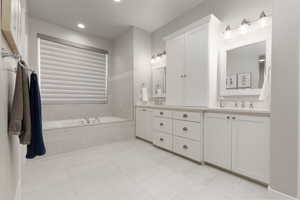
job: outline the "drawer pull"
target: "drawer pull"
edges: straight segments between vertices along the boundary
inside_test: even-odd
[[[182,130],[186,132],[187,130],[188,132],[188,128],[186,127],[185,126]]]
[[[232,117],[233,120],[236,120],[236,117]]]
[[[188,118],[188,116],[189,115],[185,114],[184,113],[183,118]]]
[[[164,127],[164,123],[160,123],[161,128],[163,125]]]
[[[164,115],[164,112],[160,112],[160,115]]]
[[[230,116],[227,116],[227,119],[230,119]]]
[[[142,111],[148,111],[146,109],[142,109]]]
[[[162,138],[160,138],[160,141],[163,142],[165,140]]]
[[[183,145],[183,149],[187,150],[188,148],[188,146],[187,145]]]

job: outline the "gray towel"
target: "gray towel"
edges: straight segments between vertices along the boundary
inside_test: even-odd
[[[25,69],[23,68],[21,63],[19,63],[17,69],[17,73],[15,86],[15,90],[12,108],[9,125],[9,135],[18,135],[20,138],[20,143],[25,145],[30,144],[31,138],[31,125],[29,91],[29,82],[27,73]]]

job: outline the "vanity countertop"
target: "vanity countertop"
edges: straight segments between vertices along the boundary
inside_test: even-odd
[[[271,112],[269,110],[257,109],[249,109],[237,108],[223,107],[225,108],[217,107],[213,108],[205,107],[199,107],[183,106],[165,105],[145,104],[138,104],[135,106],[140,107],[154,109],[165,109],[169,110],[188,111],[195,112],[199,111],[206,112],[228,113],[237,114],[245,114],[252,115],[267,116],[267,117],[271,116]]]

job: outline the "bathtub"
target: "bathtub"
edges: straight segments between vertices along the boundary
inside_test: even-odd
[[[94,117],[78,119],[63,120],[51,121],[44,121],[43,126],[44,138],[47,151],[47,155],[54,155],[78,150],[96,146],[108,144],[114,142],[134,139],[135,133],[135,126],[134,121],[122,118],[111,116],[105,117]]]

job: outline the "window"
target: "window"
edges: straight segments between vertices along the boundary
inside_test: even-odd
[[[39,56],[40,68],[41,90],[41,96],[44,104],[59,104],[96,103],[103,104],[107,103],[107,77],[108,55],[108,51],[85,46],[67,41],[40,34],[38,34],[39,42]]]

